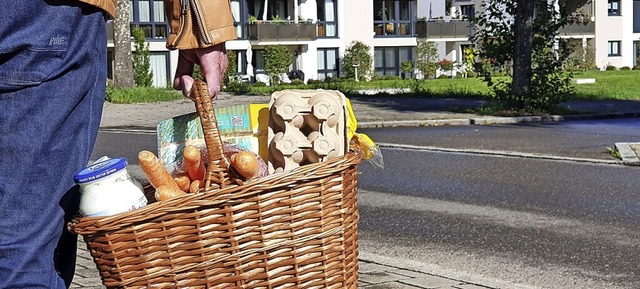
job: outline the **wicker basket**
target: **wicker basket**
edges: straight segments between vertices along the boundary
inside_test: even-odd
[[[320,163],[306,165],[296,169],[243,183],[234,181],[228,173],[228,164],[222,155],[221,142],[205,82],[197,81],[194,85],[197,108],[202,120],[208,151],[212,159],[207,169],[206,188],[201,192],[151,204],[140,209],[106,217],[79,218],[70,224],[70,229],[83,236],[99,271],[104,285],[110,288],[358,288],[358,259],[357,224],[359,217],[356,200],[357,182],[357,166],[361,159],[359,152],[350,151],[343,157]]]

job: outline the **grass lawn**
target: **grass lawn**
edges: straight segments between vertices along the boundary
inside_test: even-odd
[[[106,95],[107,101],[113,103],[130,103],[149,102],[168,101],[183,98],[182,93],[169,88],[136,87],[125,89],[119,89],[112,86],[107,86]]]
[[[343,81],[337,81],[312,85],[283,85],[268,87],[242,84],[243,90],[242,94],[251,94],[268,95],[277,90],[290,89],[314,89],[319,88],[346,91],[352,91],[364,89],[407,88],[414,88],[417,83],[420,93],[416,96],[423,97],[448,98],[481,98],[491,91],[481,78],[458,78],[456,79],[437,79],[416,81],[410,79],[380,80],[365,82]],[[640,70],[620,70],[618,71],[597,71],[575,72],[573,78],[593,78],[597,81],[593,84],[573,84],[577,91],[574,99],[585,100],[640,100]],[[107,90],[107,98],[109,102],[121,103],[150,102],[172,100],[182,98],[181,93],[170,89],[154,88],[148,88],[116,89],[110,86]]]
[[[594,71],[578,72],[574,73],[574,80],[577,78],[593,78],[597,81],[593,84],[587,84],[573,85],[576,89],[576,98],[586,100],[603,100],[607,99],[630,100],[640,100],[640,70],[620,70],[618,71]]]
[[[640,70],[620,70],[616,71],[596,71],[574,72],[573,79],[582,78],[592,78],[597,81],[592,84],[573,84],[576,90],[575,99],[584,100],[640,100]],[[436,79],[424,81],[420,81],[420,87],[434,93],[430,96],[439,97],[449,95],[452,97],[475,97],[480,98],[485,94],[490,92],[490,90],[481,78],[461,78],[457,79]],[[385,87],[393,82],[406,83],[406,80],[382,81],[371,82],[370,86],[374,87],[375,84],[380,83]],[[410,87],[407,84],[401,87]]]

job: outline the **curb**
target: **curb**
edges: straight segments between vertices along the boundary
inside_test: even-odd
[[[489,155],[508,157],[513,157],[535,159],[539,159],[574,162],[606,164],[611,165],[616,165],[627,164],[617,160],[609,160],[588,158],[566,157],[534,153],[528,153],[509,151],[490,150],[470,149],[456,149],[439,147],[429,146],[425,146],[407,145],[387,143],[376,143],[381,147],[393,149],[418,150],[444,152],[466,154]],[[637,164],[640,165],[640,160]]]
[[[640,166],[640,161],[639,157],[634,149],[634,147],[640,151],[640,143],[635,143],[619,142],[614,144],[616,148],[620,154],[623,163],[626,165]]]
[[[440,120],[417,120],[395,121],[368,121],[358,122],[358,128],[379,128],[402,127],[417,127],[436,126],[471,125],[471,119],[442,119]]]
[[[409,127],[432,126],[461,125],[484,125],[507,124],[530,123],[534,123],[557,122],[575,120],[604,119],[627,118],[640,117],[640,112],[632,112],[630,113],[618,113],[596,114],[572,115],[556,115],[534,116],[512,117],[495,117],[491,116],[483,117],[473,117],[466,119],[444,119],[422,120],[388,121],[365,121],[357,123],[359,128],[373,128],[396,127]]]

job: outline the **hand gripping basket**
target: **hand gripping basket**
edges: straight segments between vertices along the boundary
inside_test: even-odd
[[[361,160],[360,153],[352,150],[343,157],[320,163],[306,165],[296,169],[243,183],[233,181],[228,173],[228,164],[223,156],[221,141],[206,84],[197,80],[194,86],[197,109],[200,115],[206,137],[207,149],[211,159],[207,169],[206,188],[199,193],[182,196],[166,201],[153,203],[139,209],[107,217],[76,218],[70,225],[70,230],[83,236],[101,276],[103,284],[110,288],[357,288],[358,268],[357,224],[359,217],[356,201],[357,181],[357,166]]]

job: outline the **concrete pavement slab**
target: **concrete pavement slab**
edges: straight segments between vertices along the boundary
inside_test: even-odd
[[[619,143],[615,143],[615,146],[618,151],[623,162],[628,165],[640,165],[640,143],[617,142]]]

